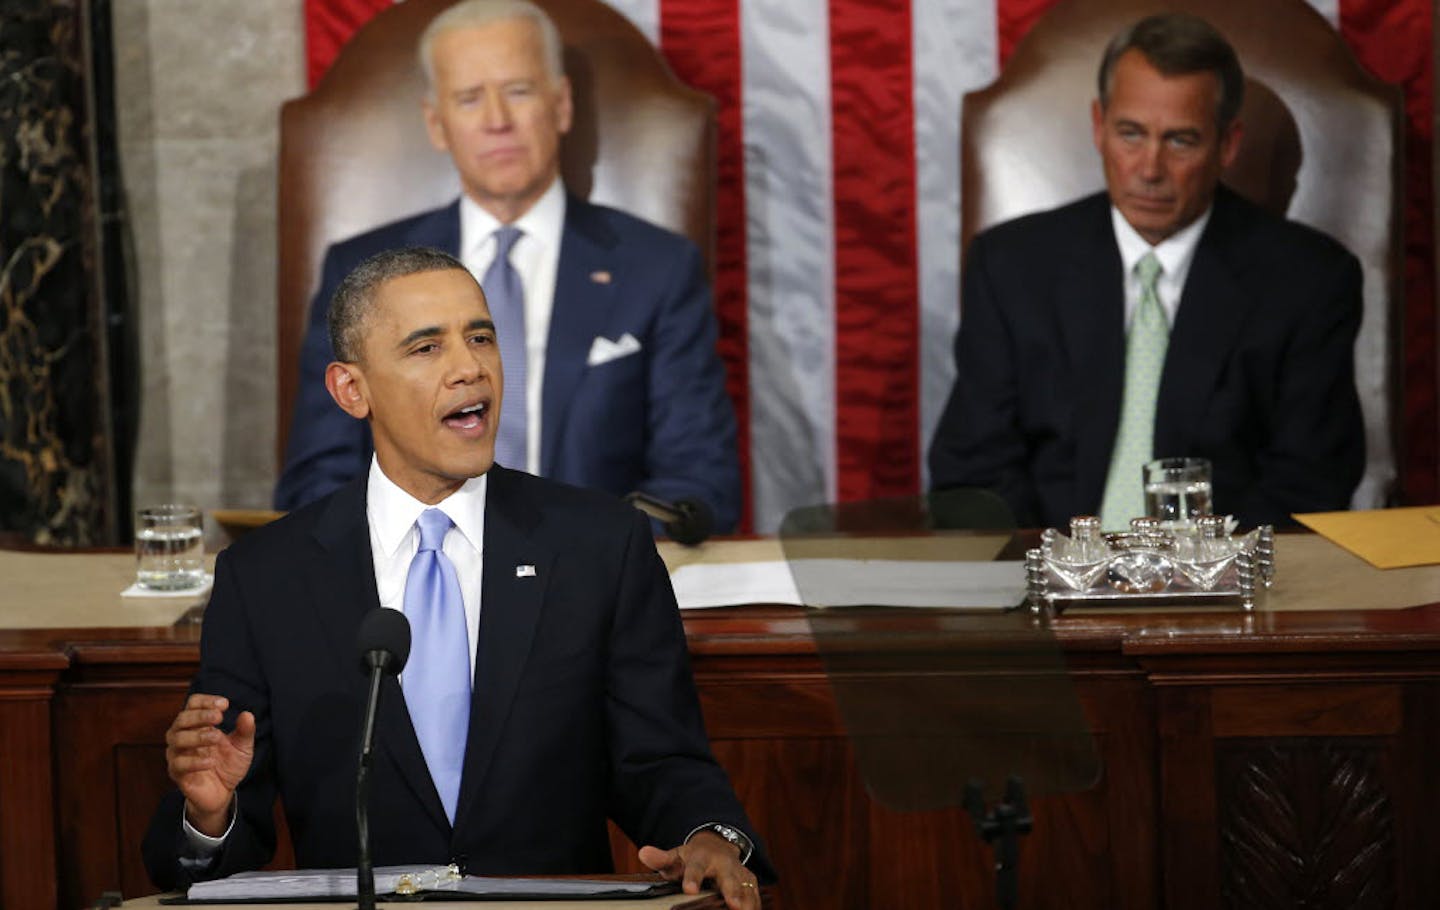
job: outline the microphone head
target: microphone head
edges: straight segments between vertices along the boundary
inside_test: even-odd
[[[671,539],[683,545],[692,546],[700,544],[710,536],[714,527],[714,517],[712,508],[703,500],[686,498],[678,500],[674,503],[678,516],[665,524],[665,528]]]
[[[366,674],[377,667],[392,675],[399,675],[407,661],[411,643],[411,631],[407,618],[398,610],[381,607],[372,611],[363,618],[357,636],[357,641],[361,672]]]

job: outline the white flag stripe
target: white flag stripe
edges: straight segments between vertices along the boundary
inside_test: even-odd
[[[1340,20],[1340,0],[1307,0],[1310,6],[1327,19],[1333,27],[1339,28]]]
[[[919,307],[920,393],[919,449],[921,453],[922,490],[928,487],[928,466],[923,459],[954,380],[953,340],[959,321],[960,203],[959,155],[960,115],[963,94],[993,82],[998,68],[996,9],[993,0],[912,0],[912,10]]]
[[[826,0],[743,0],[741,7],[742,89],[748,273],[748,323],[752,490],[755,530],[773,532],[790,508],[834,499],[836,482],[834,236],[828,8]]]
[[[660,0],[604,0],[607,4],[623,14],[643,32],[653,45],[660,46]]]

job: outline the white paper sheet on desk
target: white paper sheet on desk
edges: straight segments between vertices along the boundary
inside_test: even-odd
[[[310,869],[300,870],[242,872],[224,878],[192,884],[185,895],[191,900],[273,900],[297,898],[353,896],[357,894],[356,873],[354,869]],[[438,881],[447,871],[445,867],[411,865],[374,868],[374,877],[377,893],[393,893],[402,877],[425,877],[432,882]]]
[[[531,898],[628,894],[644,894],[656,886],[656,880],[634,881],[607,879],[569,879],[459,876],[458,871],[445,867],[411,865],[374,868],[375,889],[378,895],[392,894],[402,890],[402,881],[417,893],[450,892],[493,897],[520,895]],[[241,900],[246,901],[356,896],[357,892],[355,869],[312,869],[307,870],[243,872],[221,879],[191,885],[186,896],[191,901]]]
[[[923,607],[1009,608],[1023,601],[1025,590],[1024,567],[1020,561],[977,562],[831,559],[797,560],[794,571],[787,561],[689,564],[678,568],[671,576],[679,607],[686,609],[753,604],[805,605],[830,607],[872,605]]]

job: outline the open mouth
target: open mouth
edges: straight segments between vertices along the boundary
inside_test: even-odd
[[[442,418],[442,423],[449,428],[469,435],[483,433],[490,413],[490,402],[482,401],[461,408],[448,414]]]

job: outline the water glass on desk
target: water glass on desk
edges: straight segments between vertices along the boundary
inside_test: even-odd
[[[136,514],[135,545],[137,560],[137,583],[142,587],[154,590],[178,590],[199,587],[205,582],[202,512],[196,507],[182,504],[165,504],[138,509]]]
[[[1212,513],[1212,497],[1211,464],[1207,459],[1187,457],[1183,458],[1164,458],[1151,461],[1144,466],[1144,487],[1146,515],[1160,520],[1165,528],[1191,523],[1196,516]]]

